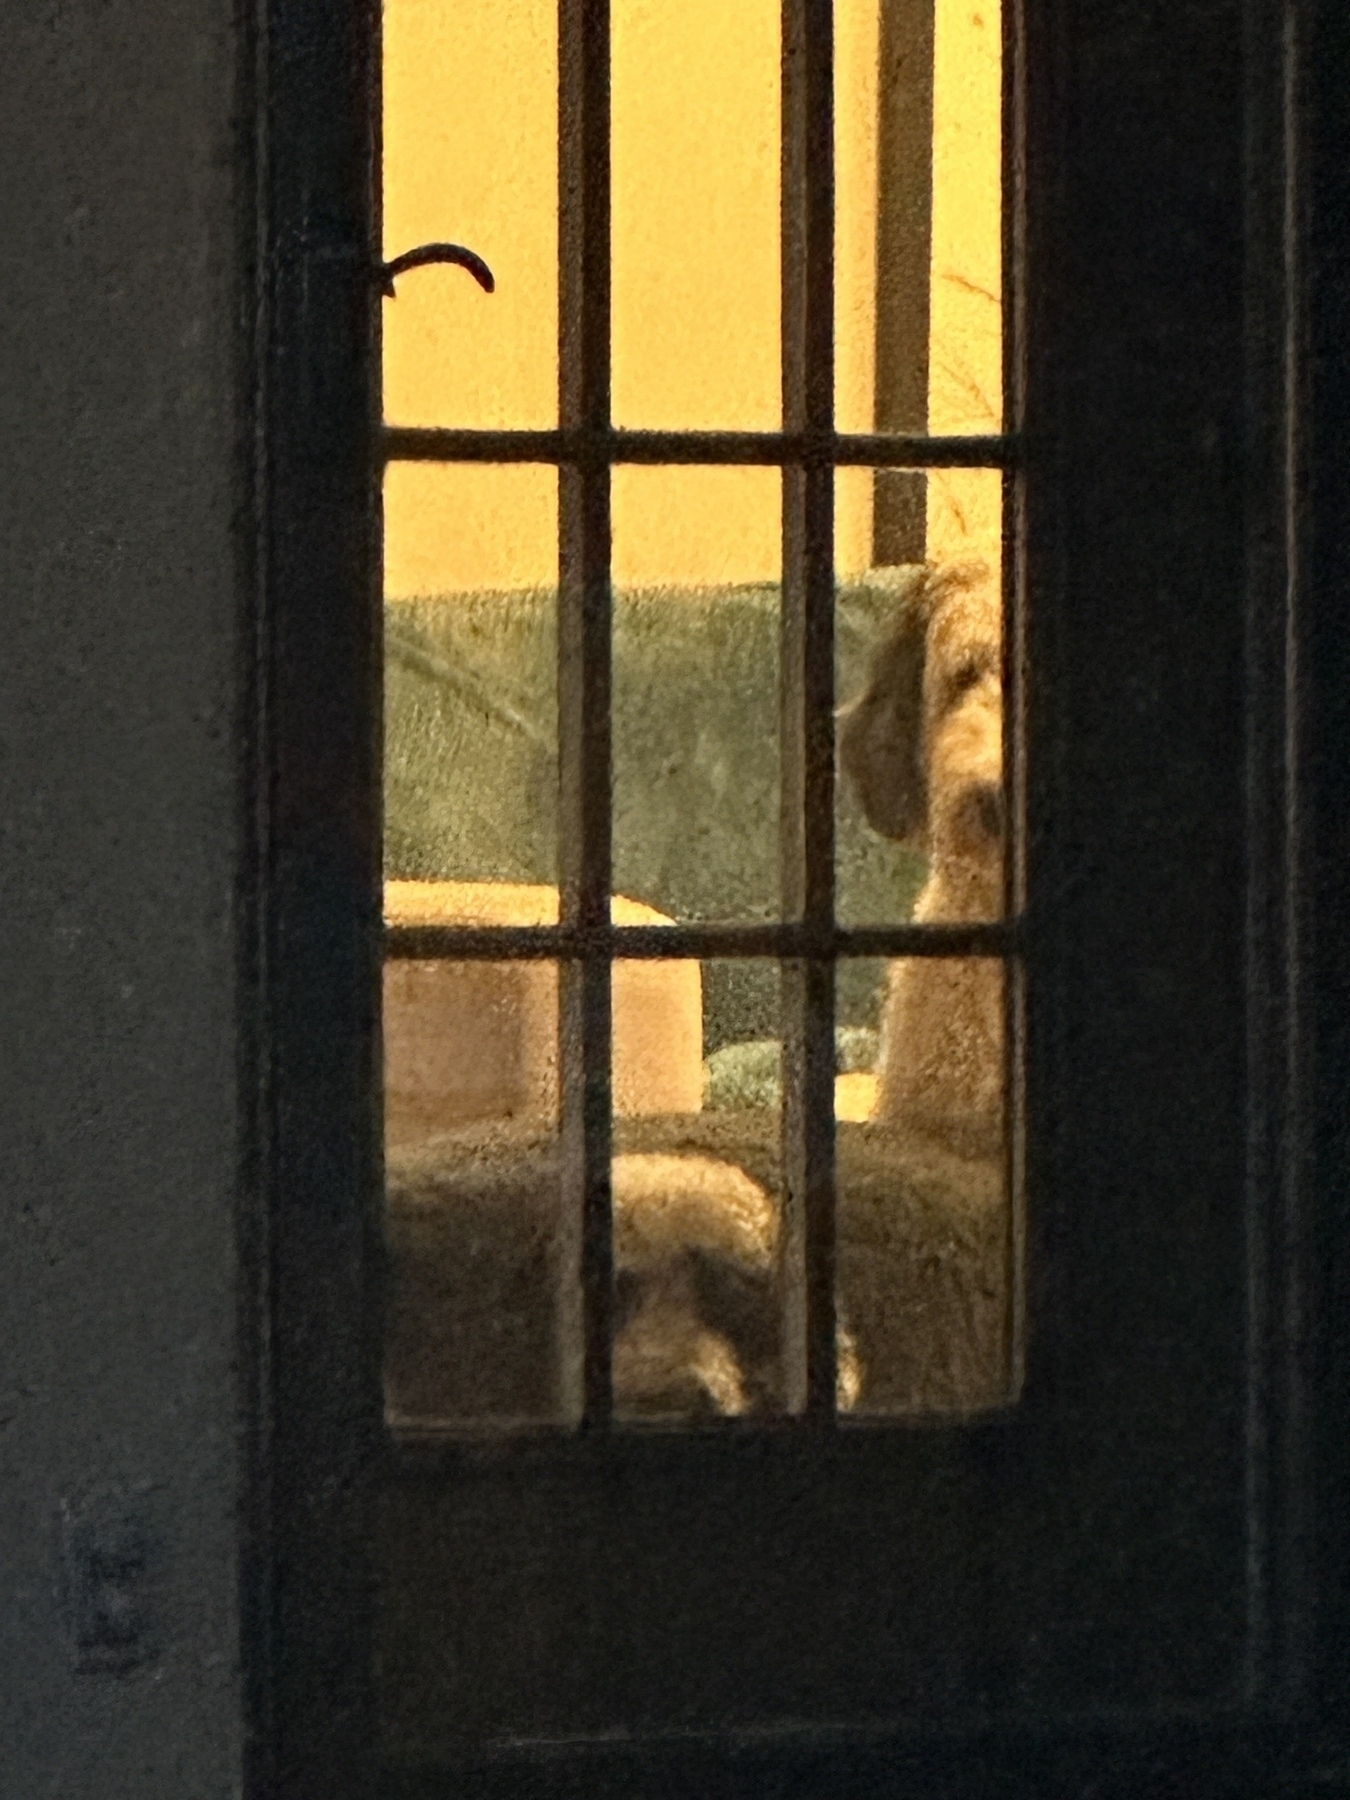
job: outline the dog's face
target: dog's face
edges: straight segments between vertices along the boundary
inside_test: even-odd
[[[985,883],[1001,879],[1004,818],[1001,618],[998,591],[983,565],[926,571],[902,602],[892,626],[873,654],[866,688],[841,716],[840,759],[859,793],[868,820],[876,831],[927,852],[934,869],[950,879],[966,874]]]
[[[760,1411],[772,1406],[772,1374],[777,1348],[773,1299],[777,1269],[779,1210],[768,1192],[737,1166],[704,1155],[616,1154],[612,1164],[617,1321],[613,1366],[616,1408],[621,1416],[675,1418]]]

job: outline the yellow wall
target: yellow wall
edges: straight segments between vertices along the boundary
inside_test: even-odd
[[[613,0],[613,415],[622,424],[773,429],[779,422],[779,0]],[[556,421],[556,0],[385,0],[385,249],[388,256],[431,238],[467,241],[494,266],[498,292],[487,298],[457,269],[413,272],[385,308],[385,412],[394,423],[535,427]],[[931,430],[997,430],[1000,380],[999,25],[997,0],[936,0]],[[551,470],[406,467],[391,469],[386,495],[386,585],[391,594],[550,583],[556,570],[556,485]],[[624,469],[614,475],[615,580],[629,584],[763,581],[779,572],[779,481],[773,470]],[[873,350],[877,0],[836,0],[838,413],[842,430],[870,430]],[[998,478],[984,473],[948,472],[929,480],[930,555],[998,554]],[[870,534],[870,475],[852,470],[839,477],[838,560],[842,572],[866,567]]]
[[[929,430],[941,434],[970,434],[1001,429],[1001,32],[999,0],[936,0],[934,60],[934,140]],[[934,560],[979,555],[996,562],[1001,544],[1001,479],[984,471],[934,471],[928,482],[928,556]]]

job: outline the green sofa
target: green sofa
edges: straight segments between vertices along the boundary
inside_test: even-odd
[[[682,920],[769,920],[775,916],[778,888],[778,589],[766,587],[618,592],[614,607],[614,888]],[[556,604],[552,592],[530,591],[396,600],[386,606],[385,749],[385,858],[389,878],[554,882],[556,878]],[[922,859],[869,830],[852,795],[841,783],[837,821],[839,913],[848,922],[893,922],[907,918],[925,871]],[[776,972],[769,963],[723,963],[705,967],[705,1054],[778,1034]],[[860,687],[867,650],[894,603],[894,579],[844,587],[838,593],[836,692],[844,700]],[[840,967],[838,1024],[844,1028],[875,1025],[881,968],[869,961]]]

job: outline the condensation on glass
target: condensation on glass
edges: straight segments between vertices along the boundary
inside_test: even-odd
[[[779,169],[781,28],[779,0],[622,0],[612,7],[613,329],[613,412],[616,423],[636,427],[778,429],[781,414]]]
[[[384,413],[391,425],[545,429],[558,417],[557,5],[546,0],[473,0],[473,4],[446,4],[444,0],[385,0],[382,11],[383,77],[383,236],[386,261],[424,243],[450,240],[472,246],[497,277],[490,301],[455,267],[424,268],[401,278],[383,316]]]
[[[777,468],[617,466],[613,475],[614,689],[613,795],[615,884],[621,892],[649,897],[678,920],[766,920],[780,916],[780,777],[778,732],[782,485]]]
[[[936,554],[906,563],[849,567],[842,532],[836,592],[835,653],[840,778],[836,790],[836,913],[843,925],[891,925],[908,921],[965,924],[996,920],[1006,915],[1006,820],[1002,518],[1004,476],[998,469],[950,468],[916,472],[926,491],[926,538]],[[836,517],[847,517],[863,483],[905,471],[849,469],[836,476]]]
[[[854,1417],[973,1411],[1006,1399],[1010,1384],[1011,1226],[1006,1177],[1005,970],[1000,958],[892,958],[882,971],[874,1000],[876,1025],[839,1027],[840,1059],[861,1072],[836,1081],[858,1085],[840,1098],[836,1131],[836,1301],[840,1342],[848,1347],[855,1387],[845,1404]]]
[[[762,462],[710,436],[643,464],[612,444],[609,565],[612,873],[607,1001],[585,1000],[608,1062],[608,1261],[589,1262],[573,1131],[581,938],[565,936],[560,888],[576,862],[560,833],[566,706],[560,706],[560,538],[568,534],[566,446],[509,440],[559,423],[559,74],[559,0],[388,0],[385,9],[385,255],[434,239],[467,242],[493,265],[497,292],[485,296],[456,268],[410,271],[384,309],[385,419],[446,435],[429,448],[401,429],[385,473],[385,910],[391,948],[383,981],[389,1423],[401,1431],[575,1426],[595,1386],[582,1339],[597,1266],[606,1270],[611,1418],[625,1430],[763,1418],[811,1405],[802,1371],[808,1268],[798,1182],[833,1171],[834,1404],[842,1421],[972,1414],[1014,1398],[1018,1299],[1015,1036],[1013,730],[1004,596],[1015,573],[1004,530],[1012,458],[1004,420],[1001,32],[998,0],[836,0],[834,11],[833,609],[834,801],[824,860],[833,869],[831,916],[807,921],[833,979],[803,986],[800,900],[792,658],[807,564],[789,526],[801,480],[770,439]],[[612,0],[610,54],[612,423],[638,433],[781,432],[793,360],[784,354],[785,128],[781,0]],[[671,954],[624,936],[671,932]]]
[[[392,463],[384,491],[384,859],[386,875],[394,879],[552,883],[556,880],[557,752],[557,471],[535,465]]]
[[[613,1398],[618,1419],[654,1423],[772,1413],[782,1408],[780,1313],[782,1204],[777,970],[774,963],[712,959],[615,963],[613,1208],[616,1299]],[[617,1030],[623,994],[642,1015],[641,1040]],[[659,1078],[666,1091],[660,1110],[635,1106],[634,1077],[650,1092]],[[632,1057],[625,1082],[624,1049]]]
[[[562,1337],[557,1298],[566,1273],[566,1236],[560,1219],[558,1157],[557,964],[543,961],[388,960],[383,983],[386,1157],[386,1406],[390,1424],[434,1429],[553,1423],[562,1417],[556,1369]],[[483,923],[540,917],[545,890],[428,882],[388,884],[385,910],[393,922]]]

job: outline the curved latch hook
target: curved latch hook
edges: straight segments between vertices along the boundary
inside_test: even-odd
[[[495,288],[495,280],[489,267],[475,252],[463,246],[450,243],[429,243],[408,251],[391,261],[377,266],[382,292],[389,297],[395,297],[395,281],[398,276],[411,269],[432,264],[453,264],[465,268],[485,292],[492,293]]]

